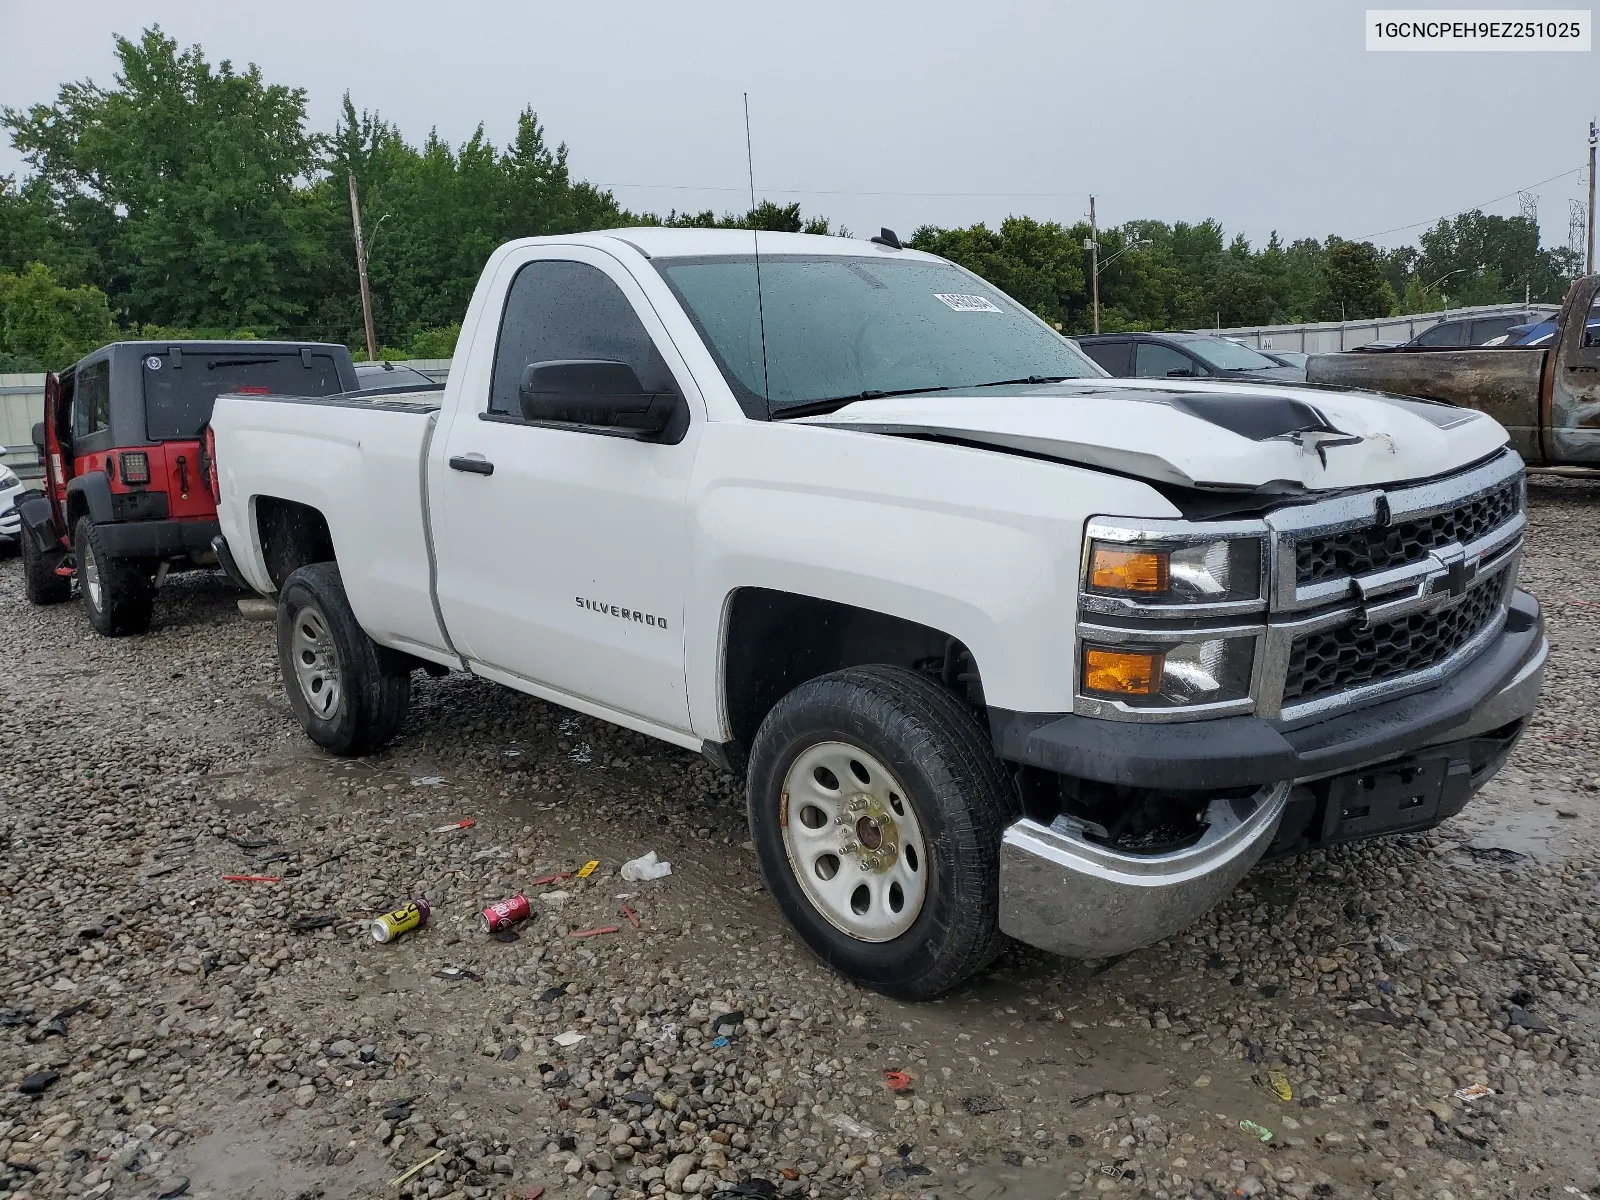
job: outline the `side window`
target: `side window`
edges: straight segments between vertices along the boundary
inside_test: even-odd
[[[1458,347],[1463,345],[1466,326],[1464,322],[1446,322],[1421,332],[1414,340],[1416,345],[1426,347]]]
[[[1191,358],[1181,352],[1163,344],[1151,342],[1141,342],[1137,344],[1136,359],[1136,376],[1143,378],[1191,377],[1206,374]]]
[[[1523,319],[1519,317],[1497,317],[1478,320],[1473,322],[1469,344],[1475,346],[1483,346],[1494,339],[1504,336],[1511,326]]]
[[[521,267],[509,290],[502,319],[491,385],[490,412],[520,417],[519,387],[524,369],[532,363],[562,360],[610,360],[631,365],[647,392],[675,387],[659,351],[622,290],[603,272],[590,264],[542,259]]]
[[[1131,375],[1133,343],[1126,341],[1090,343],[1080,347],[1091,359],[1112,375],[1124,377]]]
[[[1585,348],[1593,348],[1600,347],[1600,293],[1597,294],[1587,313],[1585,333],[1581,343]]]
[[[110,360],[101,360],[85,367],[77,373],[75,396],[73,402],[74,436],[80,437],[110,428]]]

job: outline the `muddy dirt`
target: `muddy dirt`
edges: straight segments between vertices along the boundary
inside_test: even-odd
[[[305,742],[280,692],[269,626],[240,617],[237,592],[212,573],[173,577],[148,636],[111,642],[92,635],[78,606],[28,608],[15,560],[0,563],[0,653],[5,660],[0,803],[4,824],[0,1137],[6,1164],[0,1197],[185,1195],[214,1197],[527,1196],[614,1198],[655,1194],[972,1196],[1600,1196],[1600,786],[1593,679],[1600,632],[1596,576],[1600,489],[1536,485],[1524,582],[1545,600],[1554,648],[1545,704],[1506,771],[1457,819],[1430,833],[1338,849],[1258,869],[1224,905],[1181,936],[1115,961],[1068,962],[1017,947],[988,978],[934,1004],[902,1005],[843,983],[799,946],[761,890],[737,785],[694,756],[462,675],[418,682],[405,735],[372,760],[336,761]],[[378,946],[365,933],[371,917],[414,895],[434,906],[427,928]],[[504,943],[478,931],[481,906],[527,887],[537,915]],[[650,848],[674,866],[666,880],[624,885],[617,868]],[[41,1071],[60,1073],[38,1096],[15,1090]],[[594,874],[530,885],[596,859]],[[265,875],[280,882],[224,883],[222,875]]]

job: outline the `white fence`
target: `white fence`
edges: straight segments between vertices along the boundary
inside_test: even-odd
[[[1251,327],[1201,329],[1193,332],[1215,334],[1239,340],[1257,348],[1300,352],[1309,354],[1338,352],[1355,349],[1372,341],[1407,341],[1422,331],[1447,320],[1529,312],[1541,317],[1552,317],[1560,311],[1560,306],[1552,304],[1499,304],[1452,309],[1441,312],[1354,321]]]
[[[41,479],[42,471],[37,452],[32,442],[32,426],[42,420],[46,376],[42,374],[0,374],[0,460],[25,480]],[[437,383],[443,383],[449,372],[451,359],[408,360],[398,364],[415,368]]]

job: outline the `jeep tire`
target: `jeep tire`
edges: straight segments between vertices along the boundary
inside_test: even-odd
[[[84,515],[76,526],[74,545],[82,599],[92,627],[103,636],[119,636],[146,632],[150,625],[155,595],[154,567],[145,560],[113,557],[106,553],[97,528],[91,517]]]
[[[759,861],[768,889],[801,938],[824,962],[864,986],[907,1001],[934,998],[985,969],[1007,942],[998,929],[1000,843],[1018,808],[1012,787],[976,715],[956,696],[923,674],[896,667],[868,665],[810,679],[783,697],[765,717],[752,745],[748,785],[749,820]]]
[[[398,734],[408,709],[410,694],[410,664],[408,659],[372,641],[362,629],[349,603],[337,565],[328,561],[295,569],[280,589],[276,622],[276,642],[283,682],[293,712],[313,742],[340,756],[364,756],[378,749]]]

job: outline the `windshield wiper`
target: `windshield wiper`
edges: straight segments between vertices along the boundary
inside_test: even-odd
[[[1050,377],[1034,375],[1022,378],[971,384],[934,386],[887,391],[871,389],[853,394],[804,402],[779,409],[771,414],[775,418],[786,418],[830,413],[854,402],[939,392],[946,392],[1014,385],[1037,384],[1061,382],[1071,376]]]

